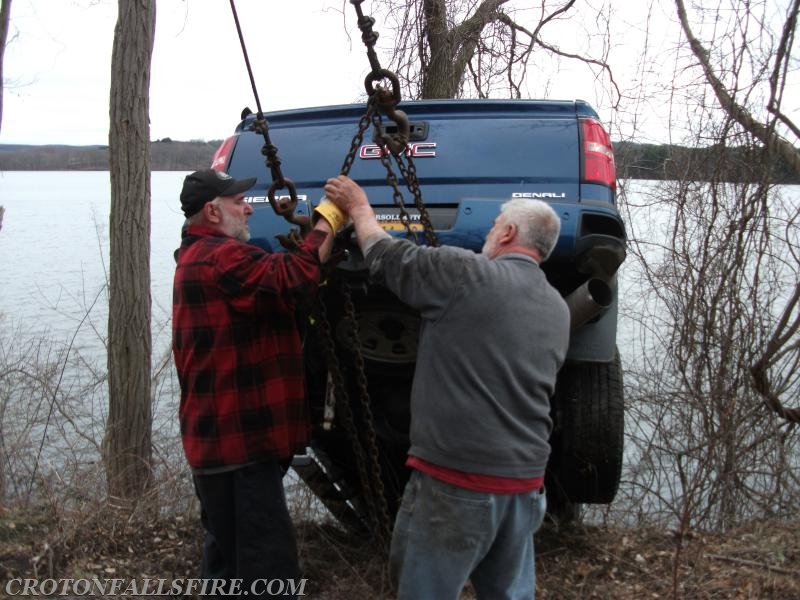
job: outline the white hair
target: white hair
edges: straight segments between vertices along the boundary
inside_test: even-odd
[[[558,240],[560,233],[560,218],[549,204],[540,200],[521,198],[516,198],[504,203],[501,207],[501,214],[506,221],[515,224],[518,229],[518,241],[524,246],[536,249],[544,262],[549,257]]]

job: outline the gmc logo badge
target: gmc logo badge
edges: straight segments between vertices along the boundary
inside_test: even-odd
[[[427,158],[436,156],[436,148],[437,144],[434,142],[411,142],[406,145],[405,155],[414,158]],[[382,148],[375,144],[362,145],[359,151],[359,157],[362,159],[376,159],[380,158],[382,154],[388,154],[389,150],[385,147]]]

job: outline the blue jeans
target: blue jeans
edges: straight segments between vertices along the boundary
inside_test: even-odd
[[[299,581],[299,566],[295,531],[287,506],[282,481],[283,473],[278,461],[265,461],[218,474],[195,474],[194,479],[196,491],[201,503],[201,520],[206,531],[203,549],[202,577],[208,579],[242,579],[241,589],[248,592],[256,579],[293,579]]]
[[[533,534],[541,525],[546,509],[545,494],[538,491],[520,494],[493,494],[470,491],[438,480],[414,470],[406,487],[394,528],[390,552],[390,572],[397,594],[397,600],[456,600],[469,578],[479,599],[504,600],[535,599],[535,574]]]

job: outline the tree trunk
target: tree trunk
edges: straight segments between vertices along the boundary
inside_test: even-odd
[[[4,51],[6,46],[9,28],[10,20],[11,0],[0,0],[0,132],[2,129],[3,98],[3,71]]]
[[[445,0],[425,0],[423,6],[427,36],[430,52],[430,61],[423,73],[423,83],[421,97],[425,99],[444,98],[456,98],[468,65],[480,41],[481,31],[498,16],[499,7],[508,0],[483,0],[466,20],[450,29],[448,25],[447,6]]]
[[[129,506],[148,488],[151,476],[151,316],[149,248],[150,244],[150,170],[149,89],[150,67],[155,27],[155,0],[119,0],[112,58],[109,147],[111,189],[108,354],[109,410],[104,447],[109,499],[114,504]]]

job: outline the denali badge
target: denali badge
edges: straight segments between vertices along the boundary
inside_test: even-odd
[[[566,193],[543,192],[539,193],[535,192],[512,192],[512,198],[525,198],[538,199],[547,198],[558,199],[562,199],[566,198]]]
[[[411,142],[407,144],[405,154],[414,158],[427,158],[436,156],[436,142]],[[375,144],[362,145],[359,151],[359,157],[363,159],[375,159],[380,158],[382,152],[388,153],[386,148],[382,148]]]

